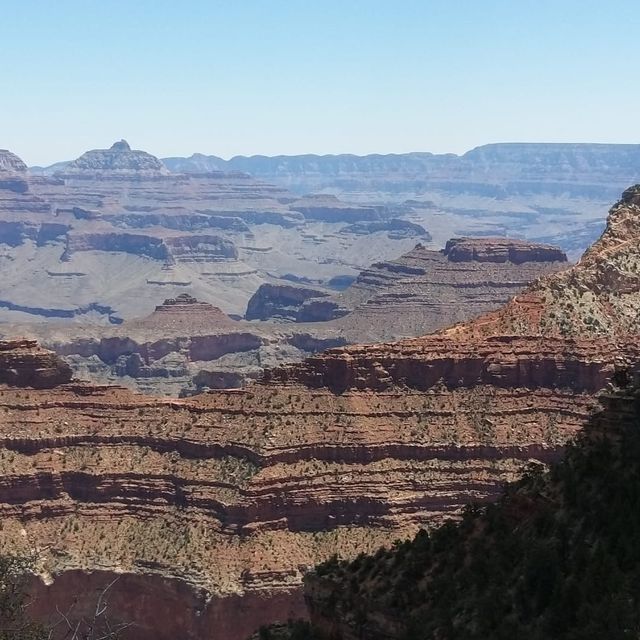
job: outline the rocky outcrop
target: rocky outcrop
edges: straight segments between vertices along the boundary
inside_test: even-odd
[[[614,372],[616,362],[632,362],[640,350],[635,346],[604,339],[570,340],[548,336],[496,336],[462,342],[455,337],[434,335],[385,345],[371,345],[331,350],[308,358],[303,362],[265,372],[265,381],[284,384],[297,383],[312,388],[328,388],[338,394],[348,390],[371,390],[381,392],[399,387],[425,391],[437,385],[443,385],[450,389],[487,385],[497,388],[523,388],[558,387],[593,393],[603,388]]]
[[[0,220],[0,243],[15,247],[22,245],[28,240],[33,242],[38,246],[43,246],[48,243],[52,243],[60,240],[64,238],[70,229],[69,225],[53,222],[23,222],[15,220]],[[13,212],[16,208],[12,205]]]
[[[444,251],[434,251],[419,245],[397,260],[376,263],[361,273],[351,287],[340,293],[324,299],[309,299],[301,304],[296,319],[301,322],[336,321],[331,323],[352,342],[371,342],[425,334],[500,307],[537,278],[567,268],[566,255],[557,248],[511,239],[456,239],[449,240]],[[389,323],[390,312],[395,320]]]
[[[121,252],[144,256],[163,261],[167,261],[169,257],[168,249],[162,238],[147,235],[112,231],[90,233],[70,233],[66,238],[66,247],[62,259],[68,261],[75,252],[88,251]]]
[[[380,222],[376,221],[372,222],[359,222],[343,227],[340,231],[340,233],[363,235],[382,232],[387,232],[390,239],[413,238],[421,238],[427,242],[431,242],[432,238],[430,233],[420,225],[415,224],[408,221],[395,218],[389,220]]]
[[[169,172],[159,159],[146,152],[138,150],[132,150],[125,139],[115,143],[108,149],[103,149],[88,151],[76,160],[67,164],[60,173],[61,176],[78,178],[95,176],[97,174],[116,175],[152,177],[162,175]]]
[[[53,353],[39,347],[36,341],[25,339],[16,339],[9,341],[0,341],[0,383],[18,387],[31,387],[39,389],[48,389],[70,381],[72,376],[70,367],[64,363]]]
[[[505,238],[455,238],[447,242],[443,254],[452,262],[468,262],[472,261],[502,263],[510,262],[517,265],[527,262],[567,262],[567,257],[559,248],[548,245]]]
[[[49,232],[54,224],[48,217],[51,212],[51,206],[42,199],[31,193],[25,166],[21,159],[8,151],[0,150],[0,243],[16,246],[23,243],[27,238],[35,239],[45,225]],[[43,231],[46,236],[48,231]]]
[[[27,166],[18,156],[8,150],[0,149],[0,173],[5,172],[17,173],[19,174],[27,171]]]
[[[566,337],[589,336],[606,336],[625,339],[640,332],[640,318],[637,311],[640,300],[640,251],[637,240],[640,236],[640,184],[626,190],[621,200],[610,210],[605,231],[597,242],[587,250],[576,266],[563,272],[542,278],[498,312],[488,315],[475,323],[451,328],[447,333],[463,338],[469,335],[484,335],[533,333]]]
[[[296,320],[299,310],[303,302],[311,298],[320,298],[330,295],[327,291],[300,286],[266,283],[261,285],[254,295],[250,298],[245,315],[246,320],[265,320],[275,318],[283,320]]]
[[[207,263],[238,259],[238,251],[234,244],[229,240],[218,236],[199,234],[185,236],[170,236],[165,239],[171,258],[177,262],[187,262]]]
[[[161,236],[148,234],[106,230],[92,233],[67,233],[66,238],[66,247],[62,259],[68,261],[75,252],[84,251],[122,252],[140,256],[144,256],[165,262],[216,262],[226,260],[236,260],[238,256],[237,249],[231,241],[217,236],[207,235]]]

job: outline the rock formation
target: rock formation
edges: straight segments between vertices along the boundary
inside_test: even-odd
[[[0,497],[3,549],[40,548],[50,608],[69,596],[68,586],[85,568],[118,573],[138,589],[148,588],[182,612],[181,627],[202,638],[201,620],[230,640],[245,637],[260,624],[301,614],[300,584],[305,570],[334,554],[348,559],[458,515],[465,503],[494,500],[505,481],[517,478],[531,460],[545,463],[558,458],[568,440],[579,432],[596,404],[595,394],[613,376],[624,377],[631,364],[640,361],[639,340],[630,309],[639,309],[638,289],[628,290],[630,270],[639,255],[637,190],[629,190],[611,212],[607,232],[574,268],[544,277],[500,311],[428,337],[372,346],[341,348],[268,373],[262,382],[240,390],[217,391],[187,399],[154,400],[117,388],[74,383],[43,391],[0,387],[0,458],[3,470]],[[571,335],[564,335],[561,326],[540,322],[562,307],[563,287],[569,301],[578,289],[605,310],[609,335],[587,323],[578,323]],[[156,601],[139,598],[135,613],[142,622],[134,637],[172,638],[176,632],[174,623],[156,615]],[[244,601],[249,610],[237,615]]]
[[[446,251],[429,251],[421,245],[396,261],[377,263],[362,273],[351,288],[331,297],[328,290],[295,284],[265,283],[249,301],[245,318],[280,322],[279,326],[265,323],[238,323],[211,305],[193,302],[169,307],[161,305],[149,316],[120,323],[117,328],[101,328],[48,326],[30,328],[28,333],[67,359],[78,376],[105,382],[119,382],[150,394],[186,394],[205,387],[240,386],[248,379],[258,377],[263,369],[301,359],[324,348],[352,343],[370,342],[424,334],[457,321],[466,320],[503,304],[538,276],[567,267],[563,254],[554,248],[518,241],[457,239],[458,260],[452,261]],[[192,281],[181,270],[181,265],[200,262],[225,266],[234,260],[235,248],[228,241],[202,234],[158,236],[152,232],[84,235],[68,234],[67,259],[80,252],[108,248],[165,261],[164,273],[151,281],[160,285],[192,290]],[[5,326],[1,332],[7,336],[25,334],[25,325]],[[115,323],[119,320],[112,310],[103,309]],[[341,318],[330,322],[305,322],[324,318]],[[173,309],[171,320],[161,310],[165,308]],[[189,293],[176,295],[177,300],[189,299]],[[508,261],[510,251],[518,250],[512,257],[520,263]]]
[[[369,222],[363,221],[354,223],[341,228],[340,233],[345,234],[352,234],[365,235],[380,232],[387,232],[390,239],[413,238],[420,238],[428,242],[432,240],[431,234],[420,225],[396,218],[392,218],[385,221],[373,221]]]
[[[305,598],[318,631],[299,623],[288,628],[304,628],[305,636],[261,631],[261,638],[327,637],[344,640],[366,637],[372,640],[384,640],[417,637],[431,640],[461,638],[466,639],[544,637],[624,637],[631,626],[637,626],[640,610],[637,593],[626,586],[635,581],[640,570],[636,544],[635,510],[631,507],[638,499],[640,391],[628,386],[600,397],[604,408],[589,421],[580,437],[550,473],[532,469],[521,481],[507,487],[498,505],[485,510],[470,506],[459,526],[447,526],[428,533],[422,530],[414,539],[347,563],[334,559],[322,565],[305,578]]]
[[[3,263],[3,280],[0,284],[0,322],[24,322],[28,315],[32,321],[49,322],[49,318],[77,319],[106,324],[148,315],[165,297],[174,297],[187,285],[197,296],[211,300],[227,313],[242,315],[251,296],[265,282],[277,284],[290,274],[322,286],[337,278],[354,276],[376,256],[391,258],[407,250],[412,242],[404,227],[413,223],[386,223],[393,212],[387,208],[345,203],[335,198],[310,199],[309,219],[300,210],[307,203],[284,189],[255,179],[240,171],[212,171],[184,174],[170,173],[158,159],[143,151],[132,150],[124,140],[108,149],[89,151],[75,161],[55,166],[51,172],[29,173],[21,160],[9,152],[0,151],[0,259]],[[347,222],[362,215],[375,215],[382,228],[365,236],[340,232]]]
[[[0,383],[16,387],[30,387],[38,389],[48,389],[69,382],[71,378],[71,368],[50,352],[40,348],[36,341],[23,339],[0,342]]]
[[[22,173],[27,171],[27,166],[20,158],[8,150],[0,149],[0,172]]]
[[[449,241],[444,251],[428,250],[421,244],[397,260],[376,263],[362,272],[350,288],[328,298],[311,298],[300,305],[296,318],[299,322],[335,321],[328,324],[341,332],[351,342],[370,342],[422,335],[500,307],[537,278],[567,268],[566,255],[555,247],[502,238],[491,239],[459,238]],[[389,313],[393,314],[393,322],[389,321]]]
[[[522,264],[528,262],[567,262],[566,256],[560,249],[547,245],[506,238],[455,238],[447,242],[443,254],[452,262],[469,262],[473,261],[482,262]]]
[[[96,175],[109,176],[117,175],[154,176],[168,173],[167,169],[159,159],[146,152],[138,150],[132,150],[125,139],[115,143],[108,149],[103,149],[88,151],[77,159],[67,164],[60,174],[66,177],[80,177]]]
[[[322,298],[329,295],[329,291],[288,284],[274,284],[264,283],[249,300],[245,316],[246,320],[258,320],[277,319],[295,321],[303,302],[310,299]]]
[[[300,360],[321,350],[346,344],[345,340],[338,332],[320,328],[312,334],[303,326],[284,327],[265,323],[257,324],[234,320],[212,304],[199,301],[189,293],[182,293],[158,306],[150,315],[107,327],[80,325],[18,325],[1,327],[2,334],[10,336],[26,333],[52,349],[69,363],[78,377],[105,383],[116,382],[153,395],[188,395],[205,388],[240,387],[248,381],[259,377],[264,368]]]
[[[356,206],[343,203],[338,200],[335,196],[310,194],[305,197],[295,201],[290,204],[291,209],[304,215],[306,219],[327,222],[351,222],[362,221],[381,220],[383,216],[383,211],[381,207],[371,206]]]

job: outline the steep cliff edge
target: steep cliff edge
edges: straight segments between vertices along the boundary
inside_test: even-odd
[[[339,640],[450,639],[523,638],[550,637],[565,640],[576,637],[623,638],[640,624],[640,602],[633,586],[640,575],[640,556],[636,548],[637,524],[634,506],[640,497],[640,431],[640,390],[626,389],[600,397],[604,408],[595,415],[565,457],[545,474],[532,469],[524,479],[507,487],[498,504],[485,509],[469,506],[460,525],[447,525],[430,533],[422,531],[411,541],[380,550],[370,557],[363,554],[350,564],[333,559],[305,577],[305,597],[319,636]],[[261,638],[291,637],[282,631],[280,636],[264,631]]]
[[[640,185],[636,185],[624,191],[621,199],[610,210],[605,231],[597,242],[588,249],[577,264],[564,272],[542,278],[520,295],[516,296],[506,307],[475,322],[457,326],[447,330],[448,334],[462,339],[474,335],[519,334],[534,334],[572,337],[583,336],[610,336],[619,338],[640,333],[640,244]]]
[[[40,389],[51,388],[70,381],[72,376],[71,369],[51,352],[40,348],[36,341],[25,339],[12,340],[0,342],[0,383],[18,387],[30,387]]]

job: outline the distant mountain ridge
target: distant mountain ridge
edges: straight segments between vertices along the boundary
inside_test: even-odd
[[[197,153],[188,158],[165,158],[161,160],[171,173],[203,175],[213,172],[241,172],[299,195],[318,194],[337,197],[344,202],[368,206],[402,206],[405,210],[404,218],[429,230],[434,243],[441,246],[452,236],[494,236],[512,237],[561,246],[572,260],[577,259],[586,247],[596,240],[604,228],[603,212],[626,186],[640,182],[640,144],[544,143],[494,143],[477,147],[461,155],[418,152],[399,154],[341,155],[237,156],[227,160],[216,156]],[[31,168],[33,174],[64,172],[65,164],[58,163],[48,168]]]
[[[619,186],[636,181],[640,175],[640,144],[542,143],[494,143],[477,147],[462,155],[415,152],[400,154],[373,154],[362,156],[349,154],[323,155],[236,156],[228,160],[212,155],[195,154],[188,158],[173,157],[162,160],[170,171],[191,172],[234,169],[248,172],[258,177],[276,180],[286,178],[302,186],[314,178],[336,178],[348,175],[368,176],[378,182],[390,181],[390,177],[384,178],[384,174],[401,174],[407,177],[420,175],[427,182],[442,180],[503,183],[513,181],[537,181],[549,179],[555,182],[592,182],[606,185],[613,191],[619,191]]]

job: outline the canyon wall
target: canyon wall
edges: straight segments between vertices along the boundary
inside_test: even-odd
[[[1,550],[40,549],[40,572],[47,582],[84,569],[180,580],[190,589],[202,589],[214,599],[241,597],[249,606],[260,601],[259,612],[250,607],[246,619],[277,622],[293,610],[283,602],[298,602],[302,579],[309,568],[335,554],[348,559],[459,515],[465,504],[496,499],[505,481],[517,478],[531,461],[548,462],[562,454],[567,441],[579,432],[597,403],[596,394],[612,378],[629,376],[640,360],[636,325],[640,300],[634,281],[640,244],[638,188],[633,188],[611,209],[607,231],[575,267],[544,276],[500,310],[424,338],[332,350],[297,364],[270,370],[260,382],[238,390],[222,390],[183,399],[152,399],[120,388],[73,382],[42,390],[3,385],[0,390],[0,512],[3,522]],[[585,311],[569,332],[557,316],[582,301]],[[216,638],[222,627],[212,624],[199,637]],[[603,316],[598,325],[585,320],[597,307]],[[228,640],[241,639],[246,629],[229,630]],[[189,606],[190,595],[184,599],[187,615],[200,615]],[[275,600],[255,600],[260,593]]]

